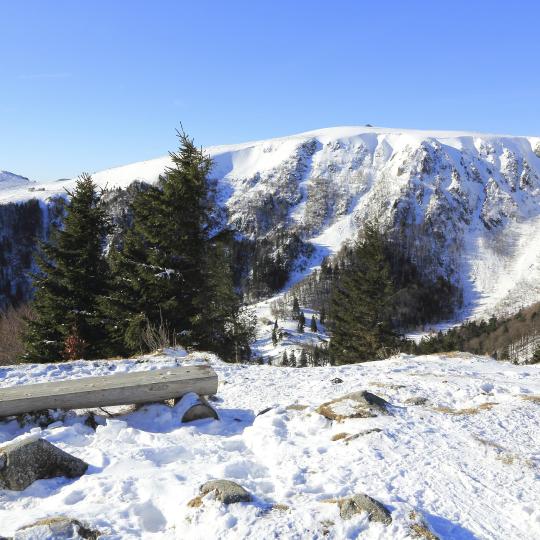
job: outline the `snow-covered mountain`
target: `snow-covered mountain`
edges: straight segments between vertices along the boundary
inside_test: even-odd
[[[0,193],[3,191],[30,187],[31,182],[28,178],[6,171],[0,170]]]
[[[317,248],[309,266],[316,266],[324,255],[335,251],[347,240],[353,237],[366,220],[373,219],[401,234],[411,253],[433,275],[443,275],[462,285],[470,314],[485,315],[497,311],[510,311],[540,299],[540,137],[518,137],[459,132],[433,132],[365,127],[338,127],[269,140],[207,148],[215,163],[213,174],[218,180],[220,202],[227,208],[229,223],[246,237],[259,238],[279,228],[296,232]],[[95,173],[94,178],[101,186],[126,187],[135,180],[154,182],[170,162],[168,156]],[[25,186],[0,187],[0,203],[20,201],[33,197],[44,199],[72,187],[74,180],[38,185],[30,193]]]

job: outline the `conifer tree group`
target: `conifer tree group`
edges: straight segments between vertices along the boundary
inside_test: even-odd
[[[133,223],[125,235],[120,250],[111,244],[107,259],[104,254],[105,240],[110,228],[96,187],[89,175],[82,174],[70,196],[63,228],[55,231],[50,241],[43,246],[39,261],[34,307],[36,319],[28,323],[25,360],[34,361],[53,361],[62,359],[93,358],[149,351],[153,346],[179,345],[217,352],[225,358],[238,361],[249,355],[249,344],[254,336],[254,319],[244,307],[234,288],[231,266],[230,235],[217,227],[213,192],[209,178],[213,161],[182,131],[179,150],[170,154],[172,163],[156,185],[138,191],[131,208]]]

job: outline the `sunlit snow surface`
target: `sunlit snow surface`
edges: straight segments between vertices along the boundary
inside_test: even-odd
[[[0,490],[0,535],[10,536],[19,527],[46,516],[67,515],[87,522],[110,539],[149,539],[330,538],[405,539],[409,533],[409,512],[415,509],[441,539],[539,539],[540,521],[538,469],[540,462],[540,404],[531,397],[540,395],[540,366],[516,366],[470,355],[400,356],[384,361],[339,367],[297,369],[268,366],[227,365],[210,355],[170,352],[138,359],[0,368],[1,386],[138,370],[148,370],[208,360],[220,377],[217,406],[221,421],[204,420],[181,426],[179,410],[161,404],[147,405],[137,411],[101,419],[96,431],[85,425],[83,412],[41,429],[33,423],[20,428],[15,420],[0,422],[0,444],[37,434],[90,464],[89,472],[77,480],[53,479],[38,481],[21,493]],[[363,388],[387,399],[392,405],[390,415],[332,423],[314,411],[320,403]],[[368,522],[365,514],[343,522],[336,506],[323,500],[363,492],[381,501],[392,511],[393,523],[388,526]],[[215,477],[237,481],[255,496],[254,502],[224,506],[208,498],[200,509],[186,506],[197,493],[200,484]],[[347,442],[331,439],[338,433],[356,434],[373,428],[382,429]],[[425,405],[410,405],[407,400],[415,397],[429,400]],[[330,382],[337,377],[344,381],[338,385]],[[493,408],[475,408],[493,402]],[[255,416],[270,406],[268,413]],[[308,406],[290,409],[292,404]]]

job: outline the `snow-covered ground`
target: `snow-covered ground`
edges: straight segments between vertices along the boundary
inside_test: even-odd
[[[111,539],[150,538],[228,539],[410,538],[410,511],[417,512],[440,539],[539,539],[540,521],[538,468],[540,464],[540,366],[516,366],[481,357],[458,355],[413,357],[404,355],[379,362],[348,366],[298,369],[269,366],[226,365],[211,355],[168,353],[127,360],[5,367],[0,369],[0,387],[122,371],[153,369],[196,361],[210,361],[221,380],[215,404],[222,420],[202,420],[181,426],[178,409],[161,404],[146,405],[139,410],[109,417],[101,415],[96,431],[84,424],[85,415],[72,413],[43,429],[32,422],[22,427],[14,420],[0,422],[0,445],[35,433],[90,464],[88,472],[77,480],[55,479],[38,481],[22,492],[0,491],[0,535],[12,535],[17,528],[45,516],[66,515],[85,521]],[[315,411],[321,403],[355,390],[368,390],[390,401],[390,415],[331,422]],[[238,482],[253,494],[255,502],[224,505],[207,498],[198,509],[186,506],[204,481],[220,477]],[[346,521],[340,518],[337,505],[324,501],[363,492],[380,501],[391,511],[393,520],[389,526],[369,521],[364,513]],[[412,405],[409,398],[427,398],[427,403]],[[343,432],[357,438],[331,440]]]

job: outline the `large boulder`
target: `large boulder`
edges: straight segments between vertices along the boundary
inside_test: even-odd
[[[340,499],[337,501],[342,519],[349,519],[354,515],[364,512],[368,512],[368,520],[373,521],[380,522],[386,525],[390,524],[392,521],[391,513],[378,501],[365,494],[356,494],[351,497]]]
[[[252,495],[240,485],[235,482],[228,480],[222,479],[220,480],[212,480],[200,486],[200,497],[203,497],[208,494],[212,493],[216,499],[226,505],[235,503],[252,501]]]
[[[366,418],[378,416],[380,414],[388,414],[388,409],[389,403],[378,396],[367,391],[358,391],[340,397],[328,402],[322,404],[315,410],[320,414],[330,420],[341,421],[352,418]]]
[[[88,467],[87,463],[67,453],[42,438],[28,438],[21,441],[6,445],[0,448],[0,488],[18,491],[22,491],[36,480],[64,476],[70,478],[78,477],[84,474]]]
[[[41,519],[16,531],[13,540],[77,540],[81,539],[90,540],[96,540],[100,534],[98,530],[93,530],[79,521],[78,520],[62,516]]]

